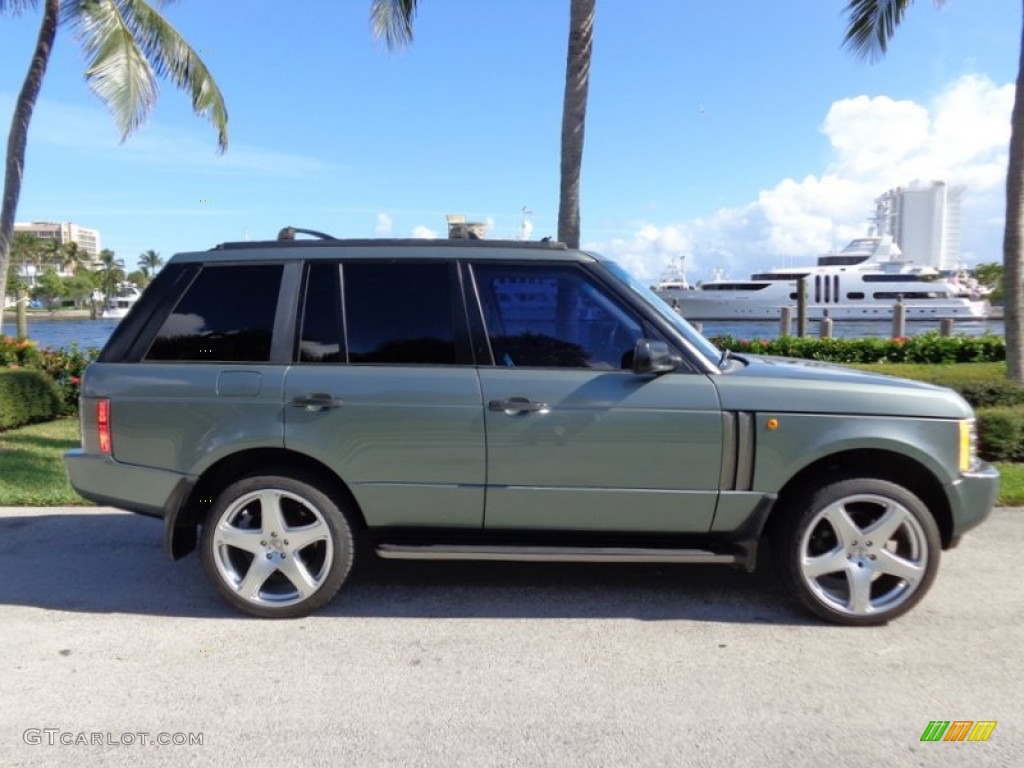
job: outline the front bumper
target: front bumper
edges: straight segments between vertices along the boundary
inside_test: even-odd
[[[963,474],[947,488],[953,512],[953,525],[952,534],[954,543],[966,532],[980,524],[988,517],[998,498],[999,488],[999,474],[996,468],[982,461],[978,470]]]

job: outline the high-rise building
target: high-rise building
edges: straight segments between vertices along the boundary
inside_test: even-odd
[[[947,185],[943,180],[929,183],[916,182],[889,190],[875,200],[876,207],[873,222],[876,234],[891,235],[905,256],[918,264],[930,266],[940,271],[951,272],[960,266],[960,242],[961,206],[964,187]]]
[[[30,234],[47,243],[67,244],[74,243],[87,254],[89,260],[95,262],[100,250],[100,236],[98,231],[81,227],[71,222],[16,222],[14,226],[14,234]],[[23,264],[18,266],[18,274],[31,286],[35,286],[37,277],[48,267],[52,267],[62,276],[73,274],[74,268],[57,259],[51,263],[37,264]]]
[[[62,244],[73,242],[89,254],[91,259],[97,258],[100,250],[100,236],[98,231],[81,227],[71,222],[16,222],[14,226],[15,233],[25,233],[32,234],[43,240],[56,242]]]

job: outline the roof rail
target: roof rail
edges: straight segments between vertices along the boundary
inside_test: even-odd
[[[306,234],[319,239],[326,240],[336,240],[334,236],[314,230],[309,229],[286,226],[279,231],[277,238],[280,241],[290,241],[295,240],[297,234]]]

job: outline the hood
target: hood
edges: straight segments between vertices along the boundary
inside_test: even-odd
[[[733,356],[739,363],[720,374],[712,376],[724,409],[770,411],[776,412],[898,416],[930,418],[967,418],[973,415],[970,406],[953,390],[935,385],[809,360],[743,354]]]

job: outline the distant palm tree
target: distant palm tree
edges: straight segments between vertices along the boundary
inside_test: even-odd
[[[46,243],[35,235],[24,232],[14,234],[10,250],[10,256],[11,262],[19,267],[38,266],[44,258],[44,254],[46,250]]]
[[[43,256],[45,244],[33,234],[22,232],[14,235],[11,247],[11,256],[8,266],[4,270],[4,277],[9,279],[14,299],[16,315],[16,334],[19,339],[27,338],[27,315],[26,311],[29,298],[29,292],[32,286]],[[6,294],[0,294],[4,299],[0,304],[7,307]]]
[[[1006,216],[1003,245],[1004,304],[1004,321],[1008,379],[1024,382],[1024,31],[1022,31],[1022,44],[1019,55],[1014,105],[1012,113],[1006,188]],[[883,56],[896,29],[913,0],[849,0],[846,10],[849,18],[844,44],[856,54],[873,60]],[[943,0],[933,0],[934,5],[941,5]]]
[[[96,271],[98,287],[103,296],[103,300],[105,304],[109,301],[110,297],[117,295],[126,277],[123,260],[116,258],[114,252],[108,249],[104,249],[98,254]]]
[[[150,249],[139,255],[138,264],[140,270],[146,279],[147,284],[161,267],[164,261],[157,251]]]
[[[580,183],[596,0],[570,0],[570,22],[561,133],[560,189],[557,234],[559,240],[574,248],[579,247],[580,233]],[[375,36],[384,39],[389,47],[394,48],[410,44],[413,38],[413,19],[417,10],[418,0],[371,0],[371,18]]]
[[[124,141],[144,120],[157,98],[157,78],[165,78],[190,95],[194,113],[208,117],[218,132],[219,149],[223,152],[227,146],[227,111],[221,94],[212,76],[195,51],[164,17],[145,0],[0,0],[0,14],[15,13],[42,4],[43,8],[39,32],[26,76],[16,100],[7,145],[3,196],[0,208],[0,298],[5,296],[14,220],[21,189],[29,125],[52,52],[58,26],[65,26],[82,45],[87,60],[86,81],[111,111]]]
[[[63,244],[61,251],[60,265],[63,270],[73,273],[77,273],[81,269],[88,266],[92,263],[92,258],[90,254],[76,243],[72,241]]]

